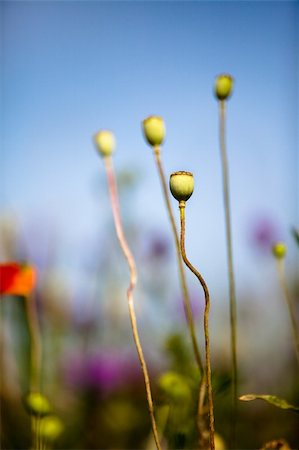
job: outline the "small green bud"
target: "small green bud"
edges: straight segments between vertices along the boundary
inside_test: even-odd
[[[170,189],[172,194],[176,200],[181,201],[187,201],[193,193],[194,187],[194,179],[192,173],[183,171],[178,171],[180,172],[175,172],[170,175]]]
[[[40,427],[40,433],[41,437],[49,441],[52,441],[56,439],[62,432],[64,427],[62,422],[58,417],[54,416],[47,416],[49,417],[45,417],[41,420]]]
[[[29,413],[30,414],[40,416],[44,416],[50,413],[51,409],[50,404],[48,400],[45,396],[38,392],[31,392],[26,396],[24,400],[25,403],[25,407]]]
[[[277,242],[277,243],[273,245],[272,250],[273,255],[278,259],[283,259],[286,253],[287,249],[284,243],[282,242]]]
[[[115,139],[113,133],[107,130],[100,130],[94,137],[94,141],[100,154],[104,157],[109,156],[113,153],[116,144]]]
[[[157,146],[161,145],[164,140],[165,136],[165,126],[164,122],[162,118],[158,116],[149,116],[149,117],[145,119],[142,123],[144,135],[148,143],[152,146]]]
[[[216,78],[214,89],[215,95],[218,99],[219,100],[226,100],[232,93],[233,85],[234,81],[232,77],[228,74],[222,74],[217,77]]]

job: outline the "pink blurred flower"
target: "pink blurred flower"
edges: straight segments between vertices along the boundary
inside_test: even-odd
[[[170,251],[170,246],[171,248],[170,242],[167,236],[164,235],[159,232],[152,232],[150,236],[148,238],[147,245],[145,250],[146,258],[153,260],[163,259],[169,257]]]
[[[64,375],[66,384],[76,389],[92,389],[104,393],[109,393],[128,384],[133,384],[141,380],[141,374],[139,365],[137,359],[123,353],[121,354],[114,351],[105,351],[87,356],[77,355],[72,356],[65,365],[64,370]]]
[[[279,230],[278,224],[272,219],[266,216],[262,216],[254,220],[250,228],[250,236],[249,234],[250,244],[254,245],[257,249],[268,253],[271,249],[274,243],[278,241],[281,237],[281,234]]]

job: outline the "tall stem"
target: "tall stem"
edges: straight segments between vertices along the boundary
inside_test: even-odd
[[[34,299],[33,295],[27,295],[25,298],[25,306],[27,318],[28,327],[30,339],[30,390],[39,392],[40,388],[41,357],[41,346],[39,325],[35,299]]]
[[[277,259],[277,270],[278,276],[282,291],[286,301],[290,317],[293,336],[296,355],[298,363],[299,365],[299,335],[294,304],[288,288],[285,276],[285,266],[284,259]]]
[[[41,376],[40,378],[41,370],[41,347],[40,332],[37,311],[35,299],[33,295],[25,295],[25,307],[28,327],[30,339],[30,392],[39,392],[40,390]],[[32,432],[33,446],[34,450],[39,449],[40,445],[40,438],[39,425],[40,419],[39,417],[35,418],[31,417],[31,428]]]
[[[181,235],[181,249],[182,257],[184,261],[187,266],[194,274],[198,279],[203,289],[205,298],[204,324],[205,344],[205,349],[206,363],[205,372],[207,385],[209,406],[209,422],[210,442],[210,446],[211,450],[215,450],[214,435],[214,422],[213,399],[212,393],[211,372],[210,350],[209,327],[208,323],[210,304],[210,298],[208,288],[203,277],[194,267],[187,258],[185,248],[185,202],[181,201],[179,205],[180,209]]]
[[[202,436],[203,436],[205,427],[203,419],[203,412],[205,396],[205,383],[203,366],[196,335],[194,321],[186,279],[181,255],[179,237],[169,197],[169,192],[161,160],[161,154],[160,147],[156,146],[154,149],[155,160],[160,179],[165,203],[172,230],[176,248],[180,282],[183,295],[183,299],[184,309],[190,334],[194,354],[199,370],[201,377],[199,392],[197,418],[197,425],[199,436],[199,447],[204,448],[203,440]]]
[[[154,413],[154,410],[149,377],[148,372],[139,337],[133,298],[133,291],[137,281],[136,265],[132,254],[126,240],[123,229],[118,199],[117,188],[111,157],[106,157],[104,158],[112,209],[117,237],[128,264],[130,272],[130,282],[127,293],[129,312],[133,335],[138,355],[140,362],[145,384],[148,405],[154,439],[158,450],[162,450],[161,449]]]
[[[220,119],[220,144],[222,168],[223,186],[223,195],[225,215],[226,237],[228,265],[229,290],[230,312],[231,347],[232,369],[232,402],[231,445],[233,449],[235,447],[236,435],[237,403],[238,394],[237,389],[238,380],[237,359],[237,315],[236,304],[235,283],[233,263],[231,228],[230,198],[229,195],[229,179],[226,147],[225,132],[225,101],[219,101]]]
[[[169,190],[166,181],[164,172],[161,161],[160,151],[160,147],[155,147],[154,150],[155,159],[162,187],[164,198],[175,242],[177,257],[180,281],[181,286],[183,295],[184,307],[186,317],[189,328],[194,353],[197,364],[201,375],[203,374],[203,366],[195,331],[194,321],[190,301],[182,260],[181,256],[180,249],[179,237],[169,197]]]

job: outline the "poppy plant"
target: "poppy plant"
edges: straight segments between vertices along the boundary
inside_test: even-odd
[[[36,271],[34,267],[29,265],[15,262],[9,262],[0,264],[0,295],[9,295],[28,296],[33,290],[36,284]]]

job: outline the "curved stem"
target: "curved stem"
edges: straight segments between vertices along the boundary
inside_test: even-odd
[[[277,271],[279,280],[284,297],[287,304],[288,309],[291,322],[292,329],[295,349],[297,360],[299,365],[299,337],[298,326],[296,318],[295,310],[292,298],[289,291],[286,281],[285,274],[285,268],[284,259],[277,259]]]
[[[231,348],[232,366],[232,428],[231,447],[235,449],[236,431],[237,407],[237,400],[238,396],[237,387],[238,381],[237,358],[237,319],[236,302],[235,285],[232,248],[231,225],[230,200],[229,195],[229,179],[225,135],[225,101],[219,101],[220,117],[220,144],[222,168],[223,186],[223,195],[225,214],[226,236],[227,249],[228,267],[229,289],[230,311]]]
[[[136,265],[132,254],[126,240],[123,229],[120,212],[119,204],[118,200],[117,189],[111,157],[105,157],[104,160],[107,177],[113,215],[117,235],[119,242],[128,264],[130,272],[130,282],[127,293],[129,312],[133,335],[138,355],[140,362],[145,384],[148,405],[154,439],[158,450],[161,450],[157,428],[154,414],[154,410],[150,384],[149,376],[140,341],[138,331],[133,296],[133,291],[137,281]]]
[[[199,388],[198,408],[197,415],[197,425],[199,436],[199,448],[205,448],[203,443],[204,441],[202,437],[204,435],[205,427],[203,419],[203,412],[206,389],[205,388],[205,383],[203,365],[195,330],[194,320],[190,300],[181,254],[180,247],[179,237],[169,197],[169,192],[161,160],[161,152],[159,146],[154,147],[154,152],[156,164],[159,175],[167,211],[175,242],[180,281],[183,297],[184,310],[189,330],[195,358],[201,376],[201,380]]]
[[[180,249],[179,237],[170,201],[169,196],[169,190],[166,181],[161,161],[160,152],[160,148],[155,146],[154,151],[155,159],[162,187],[165,202],[175,242],[180,281],[181,286],[183,295],[185,313],[189,329],[194,353],[197,364],[201,375],[203,374],[203,366],[198,344],[196,336],[194,322],[186,280],[181,256]]]
[[[210,305],[210,298],[208,288],[202,276],[194,267],[187,258],[185,248],[185,202],[183,201],[179,204],[180,210],[181,232],[181,249],[182,257],[184,261],[187,266],[194,274],[198,279],[203,289],[205,298],[204,325],[205,343],[205,347],[206,365],[205,372],[207,385],[209,406],[209,422],[210,442],[210,446],[211,450],[215,450],[214,435],[214,422],[213,399],[212,393],[211,372],[210,349],[209,328],[208,321]]]

